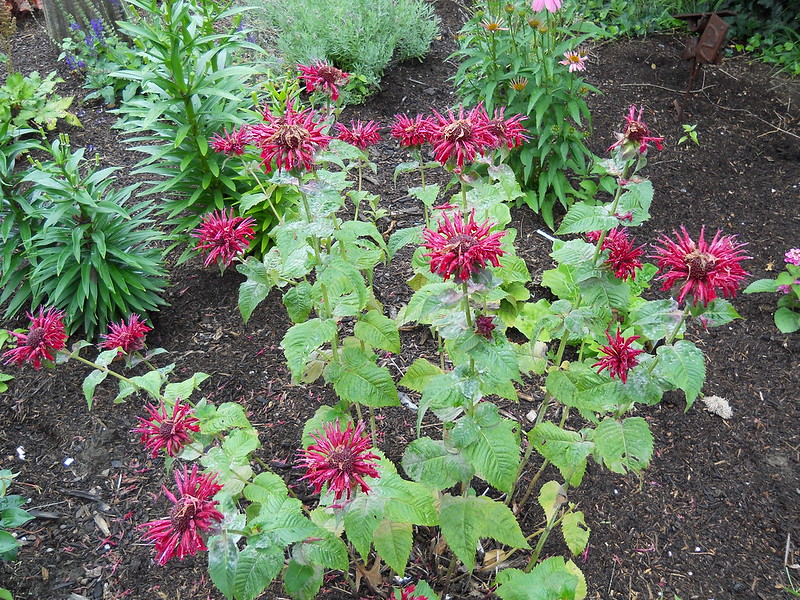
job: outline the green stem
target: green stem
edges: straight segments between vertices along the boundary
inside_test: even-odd
[[[564,516],[559,516],[558,511],[555,512],[551,518],[540,537],[531,557],[527,565],[524,570],[527,574],[531,571],[537,562],[543,547],[549,535]],[[569,484],[565,482],[562,487],[563,489],[563,493],[565,496],[569,488]]]
[[[607,231],[603,230],[596,244],[595,251],[592,260],[592,264],[596,265],[600,253],[602,249],[602,245],[607,235]],[[617,185],[614,198],[609,212],[610,216],[616,214],[616,210],[621,197],[622,187],[621,185]],[[623,169],[622,179],[626,179],[629,171],[630,163],[626,163]]]

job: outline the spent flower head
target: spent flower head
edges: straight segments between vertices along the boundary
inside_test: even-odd
[[[99,347],[109,350],[116,348],[120,348],[126,354],[144,349],[144,342],[147,332],[152,330],[141,318],[138,314],[133,313],[129,317],[127,324],[124,319],[118,323],[109,323],[109,333],[100,335],[102,342]]]
[[[240,127],[236,127],[229,133],[225,127],[222,134],[214,134],[210,141],[210,145],[215,152],[225,154],[230,156],[243,154],[248,137],[247,128],[245,125]]]
[[[378,124],[374,121],[361,122],[361,120],[355,121],[351,120],[349,128],[341,123],[337,123],[336,126],[338,133],[338,139],[364,150],[369,146],[380,142],[381,138]]]
[[[171,415],[167,406],[162,401],[158,407],[151,404],[145,406],[150,418],[137,417],[141,424],[131,432],[141,434],[140,441],[150,452],[152,458],[157,458],[159,451],[163,448],[168,456],[175,457],[191,440],[191,432],[196,433],[200,431],[199,422],[188,405],[184,404],[178,398],[173,406]]]
[[[201,534],[207,532],[224,519],[224,515],[214,507],[219,503],[211,498],[223,488],[216,481],[216,474],[197,474],[197,465],[193,465],[191,472],[185,467],[182,472],[175,470],[175,480],[178,492],[178,497],[162,485],[164,493],[173,504],[168,517],[142,524],[137,527],[146,531],[142,539],[155,542],[156,562],[161,565],[166,564],[171,558],[176,557],[181,560],[198,552],[208,550]]]
[[[325,62],[316,60],[310,65],[297,64],[306,87],[306,93],[311,93],[316,90],[319,90],[331,97],[331,101],[337,101],[340,95],[338,87],[345,84],[349,80],[350,74],[343,71]]]
[[[616,334],[612,337],[606,330],[606,336],[608,340],[609,344],[600,348],[601,355],[598,361],[591,366],[595,367],[599,366],[598,374],[607,369],[609,375],[612,379],[619,378],[626,384],[628,371],[638,364],[637,356],[645,351],[632,348],[629,345],[641,336],[633,336],[626,338],[622,337],[621,332],[618,327]]]
[[[520,146],[530,139],[527,135],[528,131],[521,123],[526,117],[524,115],[518,114],[506,119],[504,113],[506,107],[499,107],[494,110],[494,117],[489,117],[485,110],[483,115],[487,123],[490,135],[494,138],[494,147],[499,148],[506,145],[509,149]]]
[[[40,369],[43,360],[50,361],[55,360],[55,353],[65,347],[67,338],[63,321],[64,312],[51,307],[40,307],[38,316],[27,313],[30,323],[26,334],[9,331],[16,339],[17,347],[6,351],[2,356],[6,365],[15,362],[18,366],[29,362],[36,370]]]
[[[192,231],[191,235],[199,239],[196,249],[208,252],[204,263],[206,267],[214,262],[218,263],[223,270],[230,265],[234,258],[244,252],[255,234],[253,227],[255,220],[249,217],[246,218],[235,216],[232,208],[229,213],[223,211],[214,211],[204,216],[198,228]]]
[[[693,305],[701,304],[705,307],[716,298],[719,290],[726,298],[734,297],[742,280],[749,275],[741,266],[741,262],[751,257],[745,255],[742,249],[746,244],[736,242],[736,236],[724,236],[719,229],[710,243],[704,240],[704,226],[697,242],[691,239],[683,225],[680,232],[673,232],[674,240],[664,235],[659,241],[663,246],[653,246],[655,253],[652,258],[656,259],[659,272],[657,279],[663,281],[661,289],[663,291],[678,287],[678,302],[682,302],[689,296]]]
[[[404,114],[397,114],[391,128],[390,135],[399,141],[400,147],[418,147],[425,143],[430,142],[430,137],[431,131],[435,126],[435,122],[430,117],[419,114],[412,118]]]
[[[351,421],[343,431],[338,420],[334,423],[324,423],[322,432],[311,434],[315,442],[299,452],[298,467],[306,469],[306,473],[301,479],[309,481],[314,487],[314,493],[320,493],[326,484],[329,491],[333,491],[337,503],[346,492],[348,501],[357,486],[366,494],[371,490],[363,477],[379,478],[379,474],[374,463],[380,457],[370,451],[371,443],[369,436],[364,434],[364,422],[359,422],[354,428]]]
[[[616,133],[617,141],[608,148],[608,151],[615,149],[619,149],[624,158],[630,158],[638,154],[645,154],[651,142],[655,145],[658,150],[662,150],[664,138],[652,136],[648,126],[642,119],[643,107],[639,109],[638,116],[636,113],[636,105],[631,105],[628,113],[625,117],[626,124],[623,133]]]
[[[490,232],[492,225],[488,220],[478,226],[475,220],[474,209],[466,221],[460,211],[455,211],[451,220],[445,211],[436,231],[427,228],[423,228],[424,247],[431,251],[424,255],[431,258],[430,265],[431,271],[440,275],[447,281],[453,275],[456,281],[463,282],[470,278],[472,273],[486,267],[487,262],[499,267],[499,258],[506,252],[501,249],[500,239],[505,235],[505,231]]]
[[[289,102],[283,115],[276,116],[267,108],[263,113],[264,122],[248,126],[248,141],[260,149],[262,162],[266,171],[271,172],[273,168],[273,160],[278,170],[290,170],[298,168],[313,170],[315,156],[318,150],[326,148],[332,138],[324,132],[325,124],[315,120],[316,114],[311,108],[298,111],[294,109],[294,102]]]
[[[498,143],[496,136],[492,134],[483,105],[480,104],[467,112],[462,105],[456,115],[451,109],[445,117],[434,110],[435,120],[432,127],[430,137],[431,142],[434,146],[434,157],[436,161],[443,165],[453,161],[460,170],[466,162],[472,162],[478,154],[482,155],[489,149],[497,147]]]
[[[493,331],[496,327],[493,316],[489,315],[481,315],[476,318],[475,327],[475,333],[489,340],[491,340],[493,336]]]

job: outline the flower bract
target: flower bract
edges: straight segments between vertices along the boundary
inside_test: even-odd
[[[17,347],[6,351],[2,356],[6,365],[15,362],[18,366],[24,363],[30,363],[36,370],[40,369],[43,360],[53,361],[55,357],[55,352],[64,348],[66,344],[67,336],[63,322],[64,312],[51,307],[45,309],[40,307],[38,315],[34,317],[32,313],[27,313],[30,322],[27,334],[10,331],[8,332],[16,338]]]
[[[599,373],[607,369],[609,376],[613,379],[618,378],[626,384],[628,371],[638,364],[637,356],[645,351],[632,348],[629,345],[641,336],[632,336],[628,338],[623,338],[618,327],[616,334],[612,337],[607,331],[606,334],[609,344],[600,348],[601,355],[598,361],[591,366],[595,367],[600,366]]]
[[[127,323],[123,320],[118,323],[109,323],[109,333],[101,336],[102,342],[99,347],[109,350],[116,348],[121,348],[122,352],[128,354],[143,349],[145,336],[151,329],[140,317],[138,314],[131,314]]]
[[[492,225],[488,220],[479,225],[475,222],[473,209],[468,220],[465,220],[459,211],[455,210],[452,221],[445,212],[436,232],[427,228],[423,229],[424,247],[431,251],[423,256],[431,258],[430,267],[432,272],[441,275],[446,281],[453,275],[458,282],[465,282],[473,272],[486,267],[487,262],[499,267],[499,258],[505,253],[500,246],[500,239],[505,235],[505,231],[490,232]]]
[[[351,121],[349,128],[341,123],[337,123],[336,127],[339,133],[338,139],[364,150],[369,146],[378,143],[381,139],[377,123],[372,121],[363,122],[359,120],[357,121]]]
[[[657,278],[663,282],[661,290],[670,290],[678,286],[678,303],[690,296],[693,305],[701,304],[705,307],[716,298],[719,290],[726,297],[734,297],[742,280],[749,275],[741,266],[741,262],[751,257],[745,256],[742,249],[745,244],[737,243],[734,236],[724,236],[718,230],[711,242],[705,242],[703,227],[697,242],[693,241],[683,226],[680,233],[674,232],[675,240],[664,236],[659,240],[662,246],[654,246],[659,274]]]
[[[349,501],[354,489],[359,486],[363,493],[369,493],[370,489],[364,477],[378,478],[379,474],[374,463],[379,457],[370,451],[371,443],[369,436],[364,434],[364,424],[360,421],[354,428],[352,423],[348,423],[346,429],[342,430],[338,421],[334,423],[324,423],[322,431],[310,435],[315,441],[300,453],[298,467],[306,469],[306,473],[301,479],[308,480],[314,487],[314,493],[320,493],[326,484],[329,491],[334,491],[336,501],[346,494]]]
[[[191,472],[185,466],[183,471],[175,471],[175,480],[178,492],[178,497],[163,486],[164,493],[173,504],[168,517],[142,524],[138,527],[145,530],[143,539],[155,542],[156,562],[161,565],[166,564],[171,558],[176,557],[180,560],[208,549],[201,535],[213,528],[215,522],[221,522],[225,516],[214,507],[219,503],[211,498],[223,488],[216,481],[216,475],[197,474],[197,465],[193,465]]]
[[[313,61],[311,65],[297,65],[306,86],[306,92],[310,94],[315,90],[319,90],[331,97],[334,102],[338,100],[339,94],[338,86],[344,85],[349,79],[350,74],[343,71],[327,63],[320,61]]]
[[[150,451],[151,457],[156,458],[162,447],[168,456],[175,457],[191,440],[191,433],[200,431],[198,419],[193,415],[189,406],[181,403],[179,399],[175,403],[170,414],[168,408],[162,401],[158,407],[151,404],[146,405],[146,409],[150,415],[149,420],[139,416],[140,426],[132,430],[132,432],[141,434],[140,442]]]
[[[199,239],[196,249],[208,252],[204,262],[205,266],[217,262],[223,269],[230,265],[234,257],[244,252],[255,234],[253,227],[255,223],[254,219],[234,216],[233,209],[228,213],[221,211],[214,211],[204,216],[198,228],[193,231],[191,235]]]

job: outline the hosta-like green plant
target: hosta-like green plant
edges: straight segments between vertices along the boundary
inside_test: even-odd
[[[71,151],[67,137],[63,136],[51,144],[44,142],[44,149],[52,155],[52,161],[36,162],[23,179],[30,186],[27,197],[20,198],[15,210],[24,212],[25,230],[21,246],[8,251],[10,271],[3,273],[4,294],[13,297],[5,314],[11,316],[28,301],[33,306],[46,303],[66,311],[69,329],[82,328],[90,338],[108,322],[126,317],[133,311],[142,315],[158,309],[165,302],[159,297],[165,286],[166,273],[162,265],[161,252],[153,243],[162,237],[151,225],[152,204],[146,201],[131,204],[129,200],[137,184],[118,190],[113,188],[115,168],[98,169],[84,158],[84,150]]]
[[[482,101],[491,115],[497,107],[505,107],[506,117],[519,114],[528,116],[523,123],[534,135],[520,148],[512,151],[507,160],[526,192],[521,201],[542,215],[547,224],[554,227],[553,209],[557,201],[565,208],[594,191],[589,182],[576,186],[571,177],[586,177],[592,157],[585,140],[591,130],[591,117],[585,98],[589,91],[598,92],[578,75],[586,66],[579,45],[590,37],[600,35],[600,30],[590,23],[578,20],[576,5],[568,0],[557,13],[532,11],[530,2],[491,0],[477,3],[475,14],[459,33],[460,47],[453,56],[460,64],[454,79],[458,95],[466,105],[474,106]]]
[[[215,153],[208,142],[214,134],[236,126],[253,103],[250,92],[257,69],[236,59],[243,49],[258,53],[259,47],[246,42],[244,32],[237,31],[239,14],[246,9],[226,6],[210,0],[132,0],[130,4],[141,18],[120,23],[121,30],[136,42],[139,57],[149,67],[145,70],[120,70],[111,76],[138,81],[143,93],[125,102],[119,111],[122,118],[117,126],[131,136],[128,140],[133,150],[146,154],[135,172],[156,176],[145,193],[161,198],[158,211],[172,228],[177,242],[186,241],[203,214],[230,206],[247,189],[239,187],[233,177],[235,173],[222,154]]]

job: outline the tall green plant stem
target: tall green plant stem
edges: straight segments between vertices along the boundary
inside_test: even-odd
[[[529,484],[523,497],[519,504],[523,507],[529,498],[536,484],[546,468],[551,462],[547,459],[544,460],[538,471]],[[569,415],[569,407],[565,407],[564,411],[563,411],[559,427],[563,428]],[[530,455],[529,450],[533,448],[529,443],[529,446],[527,454]]]
[[[596,265],[600,253],[602,249],[602,245],[607,235],[606,231],[602,230],[596,245],[595,251],[592,260],[592,264]],[[615,215],[622,191],[622,185],[617,185],[615,192],[615,196],[609,211],[611,215]],[[627,179],[630,166],[630,162],[626,162],[621,177],[623,179]]]
[[[559,523],[563,519],[564,515],[559,515],[557,511],[547,524],[544,530],[540,536],[538,542],[524,571],[528,574],[537,563],[542,549],[548,538],[551,532]],[[565,482],[562,487],[565,496],[569,488],[569,484]]]

